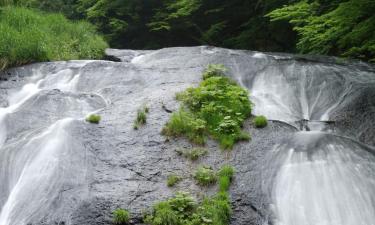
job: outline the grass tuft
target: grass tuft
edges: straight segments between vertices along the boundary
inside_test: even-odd
[[[96,114],[93,114],[89,115],[87,118],[86,116],[86,121],[90,123],[98,124],[100,122],[101,118],[101,116]]]
[[[175,174],[172,174],[168,176],[167,179],[167,185],[168,187],[172,187],[174,186],[182,180],[182,177],[179,176]]]
[[[136,130],[140,128],[140,126],[145,125],[147,121],[147,115],[149,112],[149,108],[146,106],[144,106],[140,109],[138,109],[137,114],[137,116],[134,122],[133,128]]]
[[[195,161],[199,159],[202,156],[206,155],[208,153],[207,149],[203,148],[192,148],[194,149],[187,150],[181,149],[177,149],[176,152],[180,155],[193,161]]]
[[[117,225],[123,225],[128,224],[128,223],[130,219],[130,215],[128,211],[124,209],[116,209],[113,213],[113,223]]]
[[[259,128],[263,128],[267,126],[268,122],[265,116],[256,116],[253,121],[253,122],[255,126],[255,127]]]
[[[201,166],[196,170],[194,174],[194,178],[200,186],[208,186],[213,184],[216,183],[217,179],[217,177],[213,169],[209,167],[205,166]]]

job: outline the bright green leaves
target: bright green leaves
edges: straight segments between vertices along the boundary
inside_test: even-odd
[[[321,5],[316,2],[310,3],[303,1],[273,11],[265,16],[271,17],[271,21],[284,20],[289,21],[300,36],[297,47],[302,53],[325,54],[332,54],[375,61],[375,14],[374,16],[375,5],[373,1],[365,0],[350,0],[335,4],[329,7],[324,4]],[[324,10],[325,8],[329,8],[329,10]]]
[[[239,86],[232,80],[224,76],[226,69],[222,66],[209,66],[204,73],[205,78],[197,88],[189,88],[184,92],[177,94],[177,99],[181,101],[183,104],[180,110],[172,115],[172,117],[163,130],[163,134],[170,136],[185,136],[191,141],[197,144],[204,144],[206,137],[210,135],[215,139],[219,141],[223,149],[231,149],[236,141],[243,140],[244,135],[241,128],[243,123],[251,114],[251,103],[249,99],[247,90]]]

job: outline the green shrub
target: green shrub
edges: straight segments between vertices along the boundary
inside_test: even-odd
[[[215,183],[217,179],[216,175],[213,169],[210,168],[205,166],[201,166],[196,170],[194,174],[194,178],[197,182],[200,185],[204,186],[208,186]]]
[[[140,128],[139,127],[145,124],[146,124],[147,120],[147,113],[149,112],[149,108],[146,106],[144,106],[140,109],[138,109],[137,114],[137,116],[134,122],[133,128],[136,130]]]
[[[162,202],[160,202],[154,205],[152,213],[146,217],[144,222],[151,225],[227,225],[229,221],[232,210],[231,210],[229,198],[226,193],[220,193],[210,198],[205,198],[199,205],[188,193],[182,192],[178,192],[175,197]]]
[[[223,166],[218,173],[219,179],[219,190],[222,191],[228,191],[233,177],[235,172],[234,168],[232,166],[226,165],[227,166]]]
[[[82,59],[94,59],[101,58],[107,45],[101,37],[97,35],[93,26],[86,22],[70,22],[62,14],[49,14],[29,9],[8,6],[0,8],[0,70],[14,66],[22,65],[33,62],[59,60]]]
[[[178,112],[174,113],[169,121],[163,130],[163,134],[170,136],[185,136],[194,143],[204,144],[207,136],[211,135],[214,139],[218,140],[222,148],[227,149],[231,149],[236,141],[247,140],[251,138],[242,132],[242,127],[244,120],[250,116],[251,112],[251,103],[248,97],[248,92],[233,81],[226,77],[209,74],[213,75],[207,78],[196,88],[189,88],[185,91],[177,94],[176,98],[184,104]]]
[[[268,122],[265,116],[257,116],[253,119],[255,120],[253,121],[255,126],[258,128],[263,128],[267,126]]]
[[[168,187],[172,187],[176,184],[182,180],[183,179],[179,176],[174,174],[172,174],[168,176],[167,179],[167,185]]]
[[[203,73],[203,78],[204,80],[214,76],[225,76],[225,73],[227,70],[224,65],[220,64],[210,64],[205,70]]]
[[[204,148],[192,148],[194,149],[187,150],[179,149],[175,151],[180,155],[184,156],[184,157],[189,159],[193,161],[197,160],[202,156],[206,155],[209,152]]]
[[[101,116],[96,114],[93,114],[89,115],[87,118],[86,116],[86,121],[90,123],[93,123],[98,124],[100,122],[101,118]]]
[[[130,218],[130,215],[128,211],[123,209],[116,209],[113,213],[113,223],[119,225],[123,225],[128,223]]]

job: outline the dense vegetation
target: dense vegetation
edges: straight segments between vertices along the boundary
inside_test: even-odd
[[[337,0],[333,1],[321,0],[317,1],[302,1],[295,4],[283,7],[268,14],[272,21],[285,20],[289,21],[293,26],[295,31],[299,34],[299,39],[296,47],[303,53],[327,54],[354,57],[366,60],[375,61],[375,0]]]
[[[38,61],[63,60],[74,59],[101,58],[107,45],[101,37],[97,35],[93,26],[86,22],[70,22],[62,14],[49,14],[18,7],[9,6],[0,8],[0,70],[10,67]]]
[[[242,127],[244,120],[250,116],[251,112],[251,103],[248,97],[248,92],[229,78],[224,76],[225,68],[220,65],[210,65],[203,74],[203,80],[199,86],[195,88],[189,88],[185,91],[177,94],[177,99],[181,101],[183,104],[179,111],[172,114],[170,121],[167,123],[162,132],[165,135],[174,137],[185,136],[191,141],[197,144],[205,144],[208,135],[219,141],[220,145],[223,149],[231,149],[236,142],[250,139],[250,135],[242,131]]]
[[[261,1],[235,0],[132,0],[1,0],[0,4],[16,4],[52,12],[61,12],[71,19],[85,19],[93,23],[109,42],[112,47],[125,48],[151,49],[172,46],[211,45],[235,48],[270,51],[282,51],[291,52],[298,51],[303,53],[324,54],[358,58],[366,60],[374,60],[375,56],[375,0],[265,0]]]

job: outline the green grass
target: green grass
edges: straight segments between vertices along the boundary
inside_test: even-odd
[[[182,180],[183,179],[179,176],[175,174],[172,174],[168,176],[167,179],[167,185],[168,187],[172,187],[174,186]]]
[[[229,199],[228,194],[224,192],[220,192],[212,197],[206,197],[200,204],[189,194],[185,192],[179,192],[172,198],[158,203],[153,206],[153,212],[145,218],[145,223],[152,225],[225,225],[229,224],[230,216],[232,212]]]
[[[113,223],[117,225],[123,225],[128,224],[128,223],[130,219],[130,215],[128,211],[124,209],[116,209],[113,213]]]
[[[147,115],[149,112],[149,108],[146,106],[144,106],[140,109],[138,109],[136,118],[133,125],[133,128],[136,130],[140,128],[140,126],[145,125],[147,121]]]
[[[263,128],[267,126],[268,122],[265,116],[256,116],[253,121],[253,122],[255,126],[255,127],[259,128]]]
[[[194,174],[194,178],[199,185],[204,186],[208,186],[213,184],[217,181],[217,177],[214,170],[212,168],[204,166],[201,166],[196,170]]]
[[[6,7],[0,7],[0,70],[33,62],[78,59],[96,59],[101,58],[104,54],[104,50],[107,46],[106,42],[99,36],[97,35],[93,26],[86,22],[72,22],[66,19],[63,15],[46,13],[34,10],[17,7],[8,6]]]
[[[232,178],[234,175],[234,169],[230,166],[223,166],[218,173],[219,176],[226,179],[225,188],[221,188],[224,184],[221,181],[219,185],[220,191],[212,197],[206,197],[199,203],[189,194],[186,192],[178,192],[174,197],[164,201],[159,202],[154,205],[151,213],[145,217],[144,222],[151,225],[228,225],[230,221],[232,211],[229,196],[227,192],[229,188]]]
[[[206,155],[208,153],[207,149],[203,148],[195,148],[187,150],[181,149],[177,149],[176,152],[180,155],[193,161],[195,161],[197,160],[202,156]]]
[[[234,175],[235,171],[233,167],[228,165],[226,165],[222,167],[218,173],[219,181],[219,190],[222,191],[228,191]]]
[[[224,65],[220,64],[211,64],[204,70],[203,74],[203,78],[204,80],[214,76],[225,76],[225,73],[227,70]]]
[[[248,92],[229,78],[222,76],[222,72],[210,72],[197,88],[189,88],[185,91],[177,94],[177,99],[183,103],[179,111],[174,113],[163,129],[162,133],[168,136],[179,137],[184,136],[194,143],[199,144],[205,144],[207,137],[210,136],[219,141],[220,145],[223,149],[231,149],[236,142],[243,140],[249,140],[250,136],[241,131],[244,120],[250,116],[251,112],[251,103],[248,97]]]
[[[101,118],[101,116],[96,114],[93,114],[89,115],[87,118],[86,116],[86,121],[90,123],[93,123],[98,124],[100,122]]]

